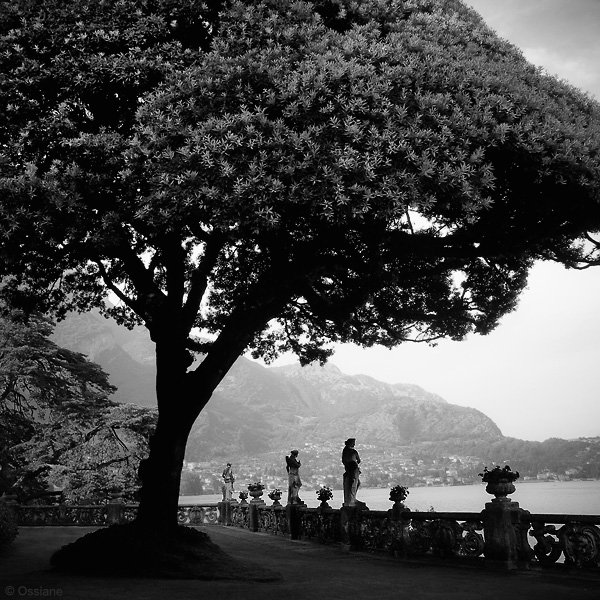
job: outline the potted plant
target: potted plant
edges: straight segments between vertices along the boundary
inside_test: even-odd
[[[330,508],[328,501],[333,498],[333,492],[329,486],[323,486],[318,490],[316,491],[317,499],[321,502],[320,507],[323,508]]]
[[[485,466],[482,473],[479,473],[483,483],[487,484],[485,489],[490,494],[495,496],[495,501],[508,501],[507,495],[515,492],[514,482],[520,476],[518,471],[512,471],[509,465],[505,465],[504,467],[496,466],[489,470]]]
[[[409,494],[408,488],[400,485],[396,485],[390,489],[390,494],[389,499],[394,502],[395,505],[403,506],[403,502]]]
[[[247,492],[243,490],[239,492],[239,497],[241,501],[241,505],[243,505],[247,504],[248,492]]]
[[[253,500],[257,500],[263,495],[263,491],[265,486],[259,481],[250,484],[247,486],[250,496],[252,496]]]
[[[273,506],[281,506],[280,501],[282,494],[281,490],[279,488],[275,488],[275,489],[271,491],[268,493],[268,497],[273,501]]]

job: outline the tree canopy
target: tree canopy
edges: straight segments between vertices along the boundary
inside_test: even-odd
[[[270,303],[260,323],[277,318],[282,327],[247,342],[267,358],[282,349],[294,349],[307,360],[324,356],[317,349],[330,340],[394,344],[411,337],[464,336],[469,330],[487,332],[514,303],[532,259],[554,257],[574,265],[585,257],[572,244],[598,228],[598,106],[593,100],[529,66],[517,50],[495,36],[474,13],[458,3],[382,1],[363,3],[227,2],[218,22],[198,3],[105,2],[44,4],[8,2],[3,24],[1,100],[7,116],[0,141],[4,156],[2,227],[10,260],[4,270],[19,268],[18,285],[67,304],[99,306],[109,288],[122,299],[121,316],[146,322],[152,333],[166,309],[185,337],[193,325],[217,337],[240,308]],[[196,33],[186,42],[175,32],[183,19]]]
[[[268,360],[289,349],[304,362],[327,359],[333,341],[393,346],[407,340],[461,339],[469,332],[489,333],[503,314],[513,309],[534,259],[553,259],[575,267],[598,264],[600,219],[600,108],[595,100],[527,63],[520,51],[498,37],[462,1],[402,0],[269,0],[196,3],[190,0],[97,0],[90,2],[3,0],[0,25],[0,107],[7,116],[0,128],[0,231],[3,239],[0,268],[15,303],[44,303],[55,311],[102,307],[109,292],[121,301],[111,313],[125,323],[144,322],[157,346],[159,424],[152,472],[172,477],[191,424],[237,356],[248,349]],[[203,359],[192,369],[192,353],[201,353]]]

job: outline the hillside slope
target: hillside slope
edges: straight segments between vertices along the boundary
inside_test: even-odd
[[[477,410],[451,404],[413,384],[388,384],[364,375],[351,376],[343,373],[334,365],[301,367],[297,365],[269,368],[241,357],[217,389],[195,425],[188,444],[187,459],[196,461],[233,452],[258,454],[300,443],[322,443],[329,440],[342,441],[349,436],[360,438],[362,442],[389,447],[427,441],[435,442],[490,441],[501,439],[503,435],[493,421]],[[82,352],[101,365],[110,375],[111,382],[118,387],[116,400],[154,407],[154,347],[143,327],[129,331],[94,312],[80,315],[72,315],[57,326],[54,337],[60,345]]]

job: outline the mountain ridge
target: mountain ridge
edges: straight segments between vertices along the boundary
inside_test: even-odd
[[[188,443],[187,460],[231,452],[233,446],[240,453],[267,452],[292,443],[319,443],[333,439],[343,440],[350,435],[384,446],[469,439],[496,440],[504,436],[490,418],[475,409],[454,405],[414,384],[385,383],[367,375],[347,375],[334,364],[301,366],[297,364],[274,367],[265,367],[241,356],[220,384],[194,426]],[[57,325],[54,335],[56,343],[85,354],[108,372],[112,383],[117,386],[116,400],[155,407],[154,387],[155,369],[153,356],[154,346],[144,328],[125,329],[96,312],[72,315]]]
[[[195,424],[188,442],[186,456],[189,462],[223,461],[233,456],[252,457],[265,466],[274,455],[280,456],[282,450],[294,447],[341,447],[346,437],[356,437],[360,445],[371,444],[372,455],[400,451],[406,455],[418,455],[431,461],[450,455],[477,457],[485,464],[509,462],[518,465],[521,473],[533,475],[546,471],[577,473],[582,477],[600,477],[600,438],[567,441],[555,438],[540,442],[521,440],[505,436],[491,419],[476,409],[454,405],[414,384],[392,384],[381,382],[367,375],[346,375],[335,365],[301,367],[297,364],[266,368],[257,362],[240,357],[217,389]],[[140,327],[128,330],[96,313],[87,313],[71,316],[56,326],[54,341],[60,345],[85,354],[103,367],[118,390],[115,400],[155,407],[155,380],[154,347],[146,330]]]

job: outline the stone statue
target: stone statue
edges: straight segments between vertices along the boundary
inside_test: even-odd
[[[231,463],[227,463],[226,468],[223,470],[222,475],[224,482],[222,489],[223,497],[223,501],[231,501],[233,492],[233,484],[235,480],[232,470]]]
[[[287,504],[302,504],[302,502],[298,495],[299,494],[299,490],[302,485],[299,473],[299,469],[301,465],[300,461],[298,459],[298,450],[292,450],[289,456],[286,456],[286,469],[288,473],[288,497]]]
[[[350,438],[345,442],[345,446],[342,452],[342,460],[345,470],[343,477],[344,506],[357,506],[356,495],[357,491],[360,485],[359,477],[360,473],[359,465],[361,461],[358,453],[355,449],[355,438]]]

